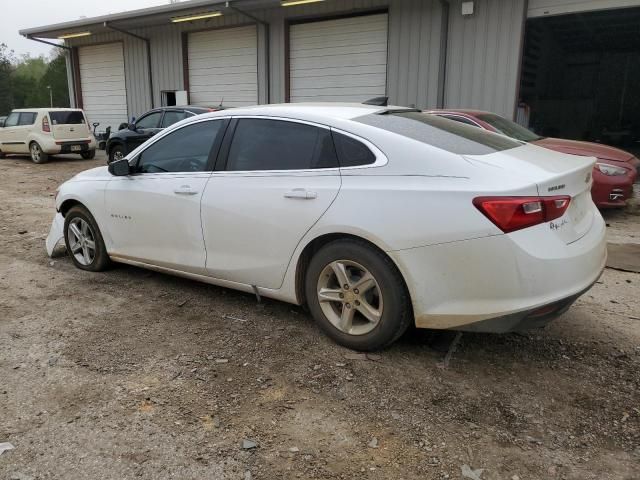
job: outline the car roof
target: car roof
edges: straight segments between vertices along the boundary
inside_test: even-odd
[[[329,102],[325,103],[295,103],[260,105],[248,107],[240,107],[222,111],[213,112],[206,114],[213,117],[220,116],[238,115],[279,116],[303,120],[316,121],[322,118],[332,119],[351,120],[355,118],[371,114],[382,113],[386,111],[405,110],[414,110],[406,107],[392,106],[377,106],[353,103],[346,103]]]

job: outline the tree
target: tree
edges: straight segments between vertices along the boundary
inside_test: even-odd
[[[0,115],[7,115],[13,107],[12,84],[12,74],[13,70],[12,61],[12,52],[8,50],[7,44],[0,44]]]
[[[40,90],[48,92],[47,86],[51,88],[53,99],[53,105],[56,107],[70,107],[65,53],[60,52],[50,61],[45,72],[40,81]]]

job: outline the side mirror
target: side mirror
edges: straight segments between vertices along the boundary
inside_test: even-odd
[[[109,173],[115,176],[128,176],[131,172],[129,163],[127,159],[122,159],[113,162],[108,165],[108,169]]]
[[[127,128],[132,131],[136,132],[137,130],[136,125],[133,123],[131,123],[127,125]]]
[[[129,124],[125,122],[119,125],[118,130],[120,130],[127,129],[129,126]]]

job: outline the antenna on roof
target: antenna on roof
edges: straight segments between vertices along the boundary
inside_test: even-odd
[[[388,104],[388,97],[384,96],[380,96],[382,97],[377,97],[367,100],[363,102],[362,103],[366,105],[383,106],[387,106]]]

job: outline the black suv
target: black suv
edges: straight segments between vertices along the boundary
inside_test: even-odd
[[[106,151],[108,158],[108,163],[124,158],[130,152],[150,138],[165,128],[179,121],[193,116],[218,110],[204,107],[186,106],[184,107],[164,107],[151,110],[140,117],[133,123],[128,125],[124,124],[120,126],[120,130],[112,134],[108,140],[106,146]]]

